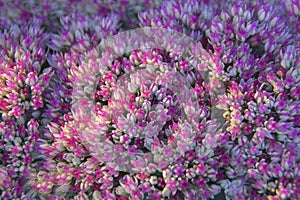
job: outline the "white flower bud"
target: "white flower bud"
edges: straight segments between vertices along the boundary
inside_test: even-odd
[[[144,101],[142,105],[143,110],[147,113],[151,110],[151,102],[149,101]]]
[[[164,170],[162,174],[164,179],[169,179],[172,175],[172,173],[169,169],[165,169],[167,170]]]
[[[100,192],[96,190],[96,191],[93,192],[92,200],[97,200],[102,199],[101,193]]]
[[[156,185],[158,182],[157,177],[155,176],[151,176],[149,181],[152,185]]]
[[[162,192],[162,196],[165,197],[169,197],[171,193],[171,190],[166,186],[165,186]]]
[[[134,83],[130,83],[129,82],[128,87],[129,92],[134,93],[137,91],[138,87],[138,85]]]

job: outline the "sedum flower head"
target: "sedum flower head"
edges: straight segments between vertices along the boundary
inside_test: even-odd
[[[299,2],[294,0],[216,1],[170,1],[105,0],[97,1],[85,0],[17,1],[0,1],[0,199],[213,199],[299,199],[300,144],[299,87],[300,48],[299,37]],[[147,28],[121,32],[138,26]]]
[[[86,59],[79,68],[72,68],[74,77],[73,104],[73,112],[75,121],[78,125],[81,140],[94,157],[107,168],[112,168],[121,180],[114,182],[115,178],[106,177],[111,180],[104,183],[102,188],[108,188],[114,197],[128,197],[134,199],[143,199],[146,191],[148,195],[177,198],[182,197],[187,198],[202,191],[212,197],[221,191],[219,185],[207,185],[206,181],[202,184],[206,187],[197,189],[195,178],[201,178],[200,172],[197,172],[197,165],[203,161],[207,166],[214,165],[215,169],[209,169],[208,173],[201,173],[216,183],[218,167],[213,161],[214,155],[210,153],[218,146],[218,122],[214,120],[208,120],[211,114],[209,108],[213,105],[209,98],[209,90],[197,66],[201,64],[207,66],[214,62],[207,62],[204,58],[210,59],[203,48],[196,44],[192,51],[198,55],[192,64],[175,51],[171,52],[157,48],[153,48],[142,50],[134,50],[125,54],[126,48],[132,41],[139,42],[135,36],[130,37],[130,33],[124,33],[111,43],[103,43],[102,45],[110,45],[101,53],[101,46],[87,55]],[[187,38],[182,37],[183,42],[177,47],[183,51],[184,43]],[[141,30],[137,36],[142,38],[145,33]],[[169,43],[165,43],[167,49],[172,47]],[[158,29],[152,33],[162,34]],[[187,188],[191,188],[191,192],[186,192]],[[160,39],[167,41],[168,37]]]
[[[47,39],[47,35],[36,21],[23,26],[13,25],[8,29],[3,30],[1,34],[1,62],[0,66],[1,74],[1,86],[0,113],[2,114],[2,118],[16,117],[17,118],[25,114],[35,117],[39,116],[39,111],[43,106],[43,94],[44,88],[48,85],[54,70],[44,65],[47,53],[45,46],[45,40]]]

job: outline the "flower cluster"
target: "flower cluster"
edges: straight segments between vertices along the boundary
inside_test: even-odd
[[[295,0],[216,1],[212,0],[71,0],[24,0],[0,1],[0,199],[79,199],[135,200],[150,199],[266,199],[270,200],[289,199],[300,199],[300,8],[300,3]]]
[[[0,109],[0,113],[2,114],[2,118],[8,118],[14,116],[18,118],[25,114],[29,115],[29,117],[39,117],[40,114],[39,109],[43,107],[42,95],[44,88],[48,85],[54,70],[46,66],[45,62],[47,54],[45,46],[45,42],[47,38],[47,34],[44,33],[42,28],[36,23],[32,23],[27,25],[21,26],[16,25],[4,30],[1,34],[1,59],[0,63],[1,77],[0,87],[1,92]]]
[[[140,13],[139,14],[140,26],[147,26],[158,27],[175,30],[182,33],[186,34],[190,36],[194,39],[198,41],[199,40],[206,44],[207,38],[204,34],[207,29],[211,26],[211,21],[221,10],[224,1],[218,1],[210,0],[206,1],[188,0],[186,1],[177,0],[173,1],[164,1],[159,8],[155,7]]]
[[[27,193],[31,192],[29,187],[31,187],[25,183],[30,179],[34,179],[36,174],[38,162],[35,146],[37,142],[39,135],[38,128],[39,130],[39,124],[36,119],[32,119],[26,124],[19,120],[17,121],[13,119],[11,120],[1,121],[0,126],[1,145],[0,150],[1,154],[0,169],[1,179],[0,183],[1,193],[1,199],[12,199],[23,196]]]
[[[145,50],[134,50],[125,55],[127,43],[138,42],[137,38],[127,36],[125,45],[117,39],[116,43],[110,44],[112,49],[108,48],[102,53],[99,48],[91,53],[79,68],[72,68],[73,76],[81,80],[75,83],[73,92],[74,106],[73,113],[79,129],[81,140],[99,163],[105,163],[106,168],[114,170],[106,175],[109,180],[107,184],[105,179],[97,181],[108,191],[100,193],[104,199],[108,192],[112,198],[121,198],[141,199],[149,197],[155,199],[172,197],[173,198],[195,198],[197,193],[203,193],[203,197],[213,196],[220,192],[220,187],[215,184],[211,185],[206,184],[205,177],[213,182],[217,182],[216,175],[220,166],[215,165],[216,169],[210,170],[211,174],[205,174],[206,168],[204,164],[220,158],[211,154],[218,144],[217,121],[209,120],[211,103],[207,89],[208,85],[202,77],[198,66],[209,65],[208,59],[213,63],[208,53],[196,46],[192,50],[195,58],[183,59],[176,51],[170,52],[157,48],[152,48]],[[203,180],[202,189],[195,187],[197,179]],[[175,38],[160,38],[164,42]],[[202,168],[202,172],[196,172],[199,164]],[[156,30],[151,33],[159,35],[162,33]],[[137,36],[143,38],[141,30]],[[184,45],[180,46],[176,49],[183,49]],[[87,108],[94,103],[92,109]],[[191,65],[192,60],[196,61]],[[122,34],[118,38],[123,38]],[[115,56],[120,54],[124,56]]]
[[[294,27],[296,32],[299,32],[300,27],[299,23],[300,13],[300,3],[294,0],[289,0],[284,2],[284,7],[289,17],[288,16],[288,20],[290,20],[290,22]]]
[[[105,163],[106,167],[113,170],[108,175],[109,183],[98,181],[103,187],[110,190],[110,196],[117,198],[143,199],[148,198],[154,199],[167,198],[194,198],[199,194],[205,198],[212,197],[222,190],[217,184],[207,185],[208,179],[212,184],[217,182],[216,176],[222,165],[216,165],[218,157],[212,153],[218,143],[217,122],[209,119],[209,109],[210,105],[209,96],[206,91],[205,83],[198,69],[190,65],[188,61],[174,54],[157,49],[151,49],[147,51],[136,50],[125,56],[120,57],[112,62],[109,66],[99,69],[99,75],[93,99],[95,103],[94,110],[91,110],[89,115],[94,115],[93,121],[100,122],[95,124],[86,122],[88,117],[86,113],[82,113],[86,108],[85,99],[79,99],[78,106],[74,115],[82,133],[82,139],[99,163]],[[97,63],[96,57],[94,63],[91,56],[88,60],[91,66],[82,64],[82,73],[78,72],[81,76],[94,72],[91,68]],[[211,163],[215,163],[215,169],[206,168]],[[75,90],[76,94],[87,92]],[[75,89],[87,88],[88,84],[81,87]],[[196,187],[198,183],[202,188]],[[89,84],[94,82],[88,80]],[[114,181],[116,176],[118,181]]]
[[[147,8],[157,7],[161,4],[162,0],[155,0],[151,1],[147,0],[123,0],[119,1],[111,0],[72,0],[68,1],[64,0],[54,0],[50,2],[46,0],[14,0],[12,1],[0,0],[0,27],[8,27],[14,23],[21,24],[27,21],[37,19],[46,27],[49,32],[56,32],[61,27],[60,22],[60,18],[63,17],[76,14],[80,14],[84,16],[95,17],[93,16],[102,17],[106,17],[114,14],[121,18],[123,23],[124,28],[134,28],[138,25],[137,14]]]
[[[45,88],[48,87],[50,80],[55,70],[46,65],[47,56],[46,41],[49,35],[43,31],[38,21],[34,21],[30,23],[21,25],[13,25],[8,29],[4,29],[1,33],[1,59],[0,69],[1,73],[0,84],[0,121],[0,141],[1,145],[0,149],[0,153],[1,182],[0,186],[1,190],[1,199],[11,199],[23,196],[30,191],[29,186],[26,184],[27,180],[35,178],[39,159],[36,147],[38,138],[44,135],[41,131],[40,125],[46,125],[40,120],[43,111],[44,103],[43,97]]]

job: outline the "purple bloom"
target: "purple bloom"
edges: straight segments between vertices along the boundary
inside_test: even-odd
[[[163,198],[180,199],[212,198],[219,193],[229,199],[289,199],[299,199],[299,96],[299,72],[300,56],[299,34],[300,4],[296,0],[278,1],[212,1],[181,0],[170,1],[126,0],[86,1],[78,0],[68,1],[17,1],[0,1],[0,199],[30,199],[34,198],[53,199],[159,199]],[[138,26],[147,28],[121,32]]]

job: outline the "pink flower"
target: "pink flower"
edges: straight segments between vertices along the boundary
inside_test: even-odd
[[[206,199],[208,199],[209,198],[211,194],[210,191],[204,189],[204,191],[203,189],[200,195],[201,195],[201,198]]]
[[[19,107],[21,106],[17,106],[13,107],[13,109],[11,110],[11,114],[17,117],[19,117],[23,114],[23,110]]]
[[[267,129],[271,131],[275,131],[277,127],[277,125],[276,121],[272,120],[266,123],[268,124],[266,125]]]
[[[186,180],[182,180],[179,185],[179,189],[180,187],[183,191],[188,189],[190,186],[189,182]]]

